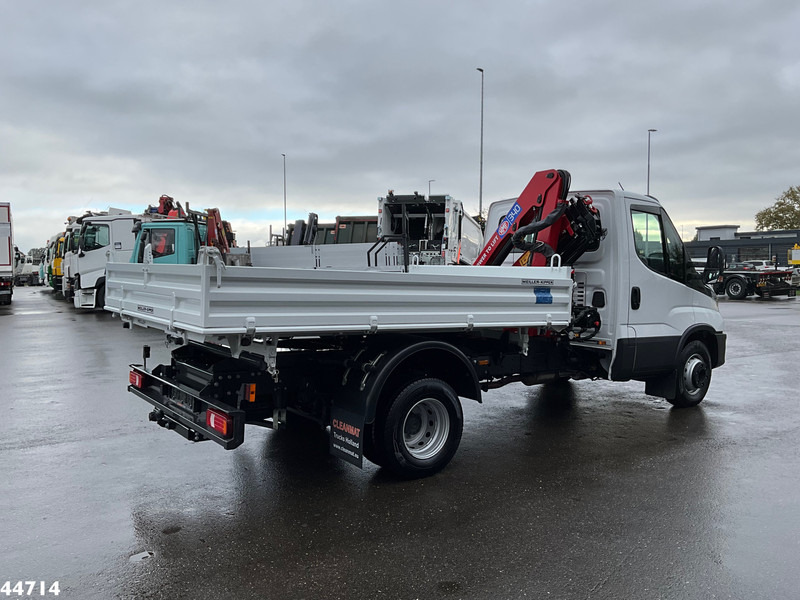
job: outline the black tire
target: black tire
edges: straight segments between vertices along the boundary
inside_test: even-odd
[[[747,291],[745,283],[742,279],[737,277],[729,280],[726,285],[726,295],[732,300],[740,300],[745,298],[747,294]]]
[[[377,429],[376,423],[364,426],[364,456],[371,462],[379,466],[385,466],[385,457],[379,442],[376,438],[375,433]]]
[[[372,447],[367,451],[376,459],[376,463],[403,477],[416,478],[433,475],[445,467],[455,454],[459,445],[463,428],[463,414],[460,402],[453,388],[441,380],[427,377],[408,385],[392,398],[387,398],[383,418],[377,419],[372,432]]]
[[[95,296],[95,308],[104,309],[105,297],[105,284],[98,287]]]
[[[709,387],[712,373],[710,355],[705,345],[699,341],[692,341],[680,352],[677,368],[677,395],[675,399],[668,401],[676,407],[681,408],[696,406],[703,400]]]

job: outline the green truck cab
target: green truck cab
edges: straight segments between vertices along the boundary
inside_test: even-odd
[[[195,264],[200,246],[205,244],[207,224],[188,219],[167,219],[165,220],[140,222],[134,229],[137,234],[130,262],[135,263],[151,262],[159,264]]]

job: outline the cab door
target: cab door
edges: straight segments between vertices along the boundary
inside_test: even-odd
[[[637,378],[674,369],[676,356],[682,336],[695,322],[695,295],[706,293],[698,275],[688,260],[682,241],[666,213],[660,207],[631,200],[628,217],[633,254],[629,261],[629,278],[627,294],[628,312],[628,323],[633,334],[632,377]]]

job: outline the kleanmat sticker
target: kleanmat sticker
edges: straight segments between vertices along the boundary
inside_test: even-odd
[[[364,421],[363,416],[357,415],[334,406],[332,412],[330,443],[329,451],[331,455],[335,456],[360,468],[363,468],[363,431]]]

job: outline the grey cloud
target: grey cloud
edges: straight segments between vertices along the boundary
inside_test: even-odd
[[[794,2],[721,3],[538,2],[380,3],[355,0],[339,2],[199,2],[183,5],[142,2],[4,3],[0,8],[0,194],[14,203],[18,222],[33,218],[33,207],[51,207],[53,230],[63,221],[65,207],[124,205],[137,210],[163,192],[220,206],[229,217],[282,224],[282,153],[286,153],[290,220],[311,210],[332,215],[374,211],[374,198],[389,189],[425,191],[430,178],[435,192],[452,194],[477,209],[480,79],[475,67],[485,68],[486,85],[484,201],[516,195],[537,169],[556,167],[572,171],[574,187],[645,188],[647,129],[653,127],[651,190],[666,203],[676,223],[752,222],[753,214],[797,181],[796,113],[800,48],[796,33],[800,10]],[[28,234],[18,240],[23,247],[41,244]]]

